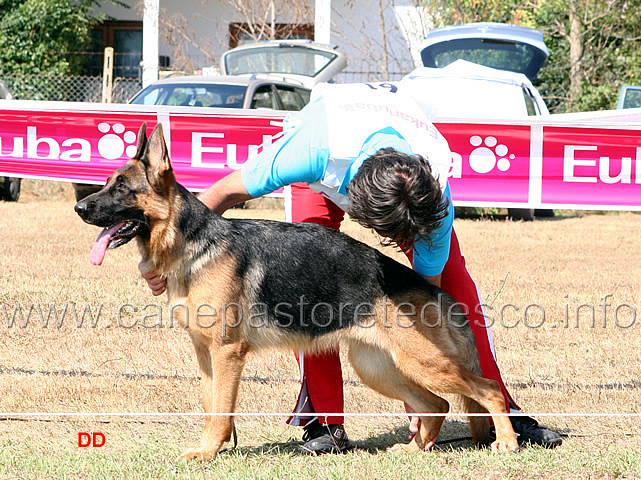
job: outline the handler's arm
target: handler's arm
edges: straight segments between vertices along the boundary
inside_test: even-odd
[[[244,184],[241,173],[238,169],[220,180],[198,195],[198,198],[209,208],[217,213],[221,214],[234,205],[250,200],[253,198],[248,192]]]
[[[440,261],[434,261],[437,265],[436,269],[439,273],[432,275],[426,275],[420,272],[427,272],[426,263],[418,265],[414,264],[413,267],[420,274],[431,284],[441,288],[441,283],[442,269],[447,259],[446,253],[449,254],[449,239],[451,235],[453,215],[453,207],[450,208],[450,214],[444,223],[446,224],[437,232],[438,251],[441,252],[433,256],[436,258],[441,257]],[[410,416],[410,423],[409,427],[410,433],[410,439],[414,437],[419,430],[421,421],[420,417],[411,415],[415,411],[407,404],[405,404],[406,411]],[[429,450],[433,446],[436,439],[433,439],[425,445],[425,450]],[[451,206],[451,199],[447,190],[446,193]]]
[[[441,226],[432,232],[430,243],[420,239],[415,243],[412,265],[415,271],[422,275],[428,282],[440,288],[441,286],[441,275],[449,256],[451,238],[454,214],[454,210],[451,199],[449,187],[447,187],[444,195],[448,205],[448,213],[446,217],[442,222]]]
[[[296,116],[290,120],[293,125],[286,128],[283,137],[273,144],[265,147],[261,153],[246,162],[241,168],[217,182],[199,195],[199,199],[211,209],[221,214],[235,204],[265,195],[289,184],[299,182],[312,183],[320,179],[324,173],[329,155],[326,125],[325,108],[321,102],[314,102],[306,107]]]

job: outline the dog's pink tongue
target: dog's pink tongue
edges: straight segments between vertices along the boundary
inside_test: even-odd
[[[101,265],[104,259],[109,243],[111,236],[117,231],[124,226],[124,222],[115,225],[111,227],[105,228],[103,230],[99,235],[91,251],[90,256],[90,260],[91,264],[96,265]]]

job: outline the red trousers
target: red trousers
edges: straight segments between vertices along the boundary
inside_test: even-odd
[[[482,312],[480,294],[465,265],[465,260],[461,253],[456,235],[453,230],[449,257],[441,276],[441,288],[466,308],[469,322],[475,336],[482,371],[485,378],[496,380],[502,389],[508,410],[518,408],[509,395],[503,381],[494,356],[491,334]],[[318,355],[297,355],[301,371],[302,387],[295,413],[319,412],[324,413],[342,413],[344,408],[343,393],[343,381],[339,352],[329,352]],[[332,202],[303,184],[294,184],[291,188],[291,221],[321,224],[338,230],[344,217],[344,212]],[[322,417],[318,420],[323,424],[343,424],[345,419],[341,416]],[[294,425],[304,425],[310,417],[293,417],[289,422]],[[412,260],[410,251],[408,258]]]

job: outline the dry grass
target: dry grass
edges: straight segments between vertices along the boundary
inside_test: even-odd
[[[109,252],[102,268],[91,267],[87,257],[98,230],[82,223],[74,213],[71,186],[45,182],[25,182],[22,199],[16,204],[0,202],[0,330],[0,412],[201,412],[200,393],[195,357],[186,334],[178,328],[160,327],[154,308],[117,319],[122,304],[140,307],[164,302],[151,296],[137,272],[138,256],[134,244]],[[633,214],[573,215],[528,223],[499,220],[457,220],[455,225],[471,271],[490,307],[500,368],[514,397],[528,412],[641,412],[641,306],[639,290],[641,283],[641,216]],[[347,417],[347,429],[360,448],[347,456],[311,458],[294,454],[299,430],[283,425],[283,418],[238,418],[241,449],[206,465],[172,463],[173,457],[199,440],[201,419],[168,417],[138,418],[59,418],[43,415],[40,419],[0,421],[0,475],[4,478],[114,478],[201,477],[222,478],[404,478],[420,472],[426,477],[453,478],[600,478],[641,477],[641,428],[639,418],[548,417],[543,422],[568,435],[562,448],[552,452],[532,448],[508,458],[473,449],[468,442],[441,445],[439,452],[401,457],[383,452],[386,447],[405,436],[405,419]],[[298,392],[298,373],[291,353],[273,352],[249,360],[240,396],[240,412],[289,412]],[[352,370],[345,364],[346,405],[349,412],[397,412],[401,405],[381,397],[360,384]],[[6,325],[17,305],[25,315],[32,304],[40,306],[45,319],[50,308],[69,311],[62,326],[43,328],[35,311],[28,327]],[[108,439],[103,449],[79,449],[76,444],[78,431],[102,431]],[[69,313],[73,304],[81,315],[83,308],[102,309],[96,327],[78,328]],[[283,211],[259,203],[248,209],[229,211],[229,215],[282,219]],[[465,435],[465,427],[455,417],[447,422],[441,439]],[[344,230],[375,247],[377,238],[349,221]],[[580,322],[576,329],[576,307],[583,304],[594,305],[596,325],[592,328],[588,307],[581,307]],[[125,327],[144,320],[157,328]],[[386,253],[402,259],[398,253],[385,249]]]

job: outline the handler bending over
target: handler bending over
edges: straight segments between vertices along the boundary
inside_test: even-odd
[[[466,268],[452,224],[454,215],[447,179],[451,157],[447,143],[413,100],[405,84],[380,84],[321,85],[315,88],[309,105],[286,120],[282,137],[236,171],[198,195],[209,208],[221,214],[235,204],[265,195],[287,185],[292,185],[291,221],[318,223],[338,230],[346,212],[355,220],[386,238],[389,243],[403,248],[414,269],[431,283],[442,288],[464,307],[475,336],[483,376],[498,382],[504,394],[508,410],[515,412],[519,410],[507,391],[496,363],[490,330],[486,325],[477,288]],[[297,355],[303,381],[295,413],[343,412],[343,381],[339,355],[337,351],[314,355]],[[343,452],[352,446],[343,428],[344,417],[294,417],[288,423],[304,427],[304,449],[314,453]],[[541,427],[530,417],[510,417],[521,444],[532,443],[551,448],[561,444],[560,435]],[[140,269],[155,295],[163,294],[166,281],[141,265]],[[419,417],[412,417],[410,432],[417,433]]]

